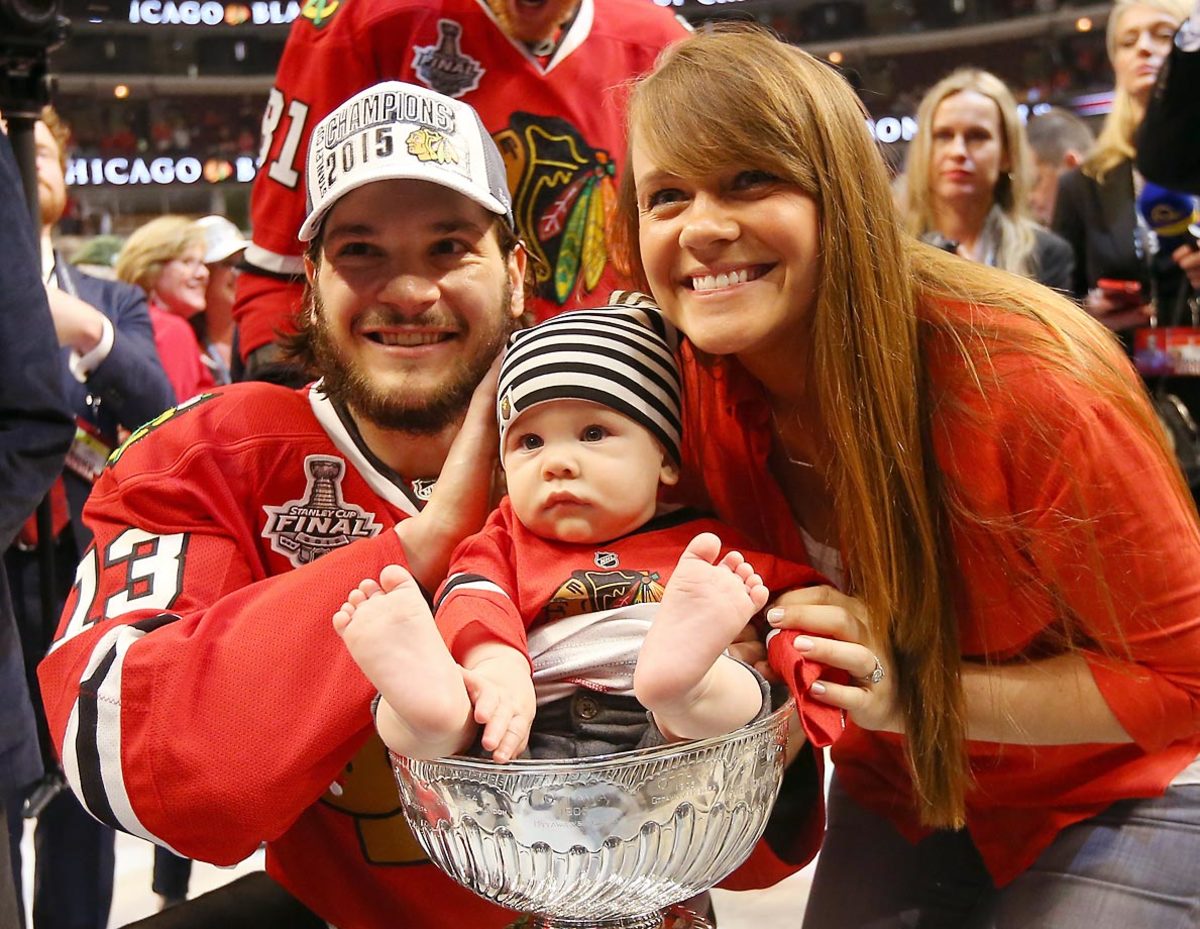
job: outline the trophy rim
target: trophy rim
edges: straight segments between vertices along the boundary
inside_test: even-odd
[[[499,772],[510,772],[514,774],[569,773],[576,777],[598,770],[611,771],[615,768],[645,764],[659,757],[677,756],[682,745],[691,751],[724,745],[732,742],[752,739],[774,729],[794,711],[796,706],[794,699],[789,693],[782,703],[767,715],[730,732],[701,739],[666,742],[656,746],[588,756],[548,759],[515,759],[501,763],[490,759],[461,755],[454,755],[431,759],[417,759],[388,750],[393,762],[405,765],[440,766],[462,771],[480,771],[494,775]]]

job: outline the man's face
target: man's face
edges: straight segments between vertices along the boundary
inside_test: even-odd
[[[238,263],[241,251],[225,260],[208,264],[209,278],[206,299],[206,311],[211,315],[215,312],[223,315],[230,312],[235,298],[236,284],[238,276]]]
[[[507,257],[501,252],[496,229],[497,218],[469,199],[446,188],[423,181],[392,180],[373,183],[346,194],[325,218],[320,266],[305,262],[313,293],[314,350],[328,396],[347,404],[353,414],[380,427],[433,435],[456,421],[465,409],[472,392],[507,339],[521,313],[525,253],[519,248]]]
[[[1035,162],[1032,182],[1029,189],[1029,207],[1034,219],[1043,226],[1049,226],[1052,220],[1056,200],[1059,175],[1067,165],[1058,165],[1038,159]]]
[[[578,5],[579,0],[488,0],[489,5],[507,34],[518,41],[533,44],[552,38],[558,26],[571,17]]]
[[[60,151],[57,141],[47,125],[40,120],[35,123],[34,135],[40,216],[43,226],[53,226],[63,214],[66,204],[66,184],[60,160]]]

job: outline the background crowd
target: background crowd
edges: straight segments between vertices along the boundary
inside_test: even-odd
[[[327,113],[357,89],[390,77],[410,80],[421,17],[354,21],[346,13],[329,39],[301,21],[284,49],[260,139],[261,101],[247,96],[229,111],[201,103],[159,108],[132,124],[117,106],[74,112],[69,97],[43,110],[34,128],[40,228],[24,250],[42,285],[5,286],[0,315],[38,320],[25,336],[59,346],[37,345],[47,364],[20,389],[53,435],[35,448],[39,474],[27,481],[21,513],[6,514],[5,574],[23,658],[10,683],[26,708],[41,701],[35,668],[48,651],[93,533],[83,518],[85,503],[110,454],[134,432],[175,405],[236,382],[260,380],[301,387],[318,371],[287,354],[305,283],[320,267],[321,242],[305,251],[298,235],[307,210],[305,185],[281,161],[280,106],[311,95],[312,68],[340,71],[324,88],[318,107]],[[1189,0],[1116,0],[1103,32],[1062,42],[1059,68],[1013,87],[966,55],[921,87],[898,87],[882,59],[847,74],[859,95],[914,105],[917,127],[901,161],[890,155],[889,199],[869,206],[894,211],[897,230],[950,254],[1051,288],[1112,333],[1139,372],[1193,495],[1200,492],[1200,441],[1192,419],[1200,413],[1200,253],[1196,247],[1196,180],[1139,168],[1162,160],[1159,138],[1179,144],[1169,122],[1155,138],[1139,132],[1148,113],[1163,108],[1160,76],[1168,61],[1200,54],[1200,7]],[[516,95],[465,94],[504,156],[514,197],[517,235],[539,245],[526,309],[541,318],[599,302],[606,286],[628,280],[613,260],[624,239],[591,218],[604,209],[654,214],[644,203],[630,206],[633,165],[627,163],[624,116],[585,106],[573,68],[613,87],[652,68],[660,51],[687,33],[666,11],[611,9],[601,0],[582,4],[597,21],[579,19],[580,0],[547,0],[532,14],[517,0],[491,0],[486,18],[476,8],[485,0],[456,0],[455,13],[500,28],[520,53],[514,66],[497,53],[486,68],[511,68],[524,106],[544,106],[554,121],[586,141],[573,196],[554,203],[567,215],[576,202],[581,219],[575,239],[524,218],[546,208],[513,165]],[[161,215],[127,231],[102,258],[72,238],[74,256],[60,253],[59,223],[68,214],[67,155],[185,153],[199,146],[225,156],[263,155],[247,231],[222,215]],[[112,897],[113,830],[92,818],[64,782],[42,718],[35,756],[2,769],[19,919],[21,867],[36,869],[32,907],[34,929],[106,929]],[[927,761],[917,772],[924,818],[901,822],[906,839],[927,825],[956,825],[973,815],[937,777],[946,773]],[[854,11],[826,2],[771,24],[799,45],[853,33]],[[1111,81],[1113,105],[1098,127],[1061,107],[1021,112],[1018,105],[1100,89]],[[189,862],[156,845],[153,889],[166,909],[187,900]],[[833,438],[827,449],[783,426],[775,437],[791,464],[822,460],[841,438],[827,422]],[[812,925],[839,925],[846,912],[845,890],[827,878],[809,917]],[[1039,291],[963,271],[963,281],[1025,307]],[[817,516],[804,545],[811,553],[837,547],[839,528]],[[846,771],[892,752],[866,739],[846,755]],[[865,830],[882,829],[872,816],[839,793],[839,810]],[[946,25],[918,3],[904,19],[915,33]],[[20,838],[26,817],[36,818],[35,862],[22,862]],[[864,622],[880,655],[896,648],[895,631]],[[823,868],[852,861],[860,849],[841,838]],[[933,872],[961,851],[956,845],[919,858]],[[912,732],[924,732],[909,695],[899,711]],[[688,325],[683,297],[672,320],[704,349]],[[1069,322],[1072,309],[1047,291],[1045,300]],[[786,492],[808,486],[802,472],[781,480]],[[957,264],[935,264],[921,272],[950,278]],[[6,376],[35,370],[31,362],[0,365]],[[637,267],[638,283],[656,285],[655,267]],[[392,49],[393,61],[365,47],[366,37]],[[850,706],[851,721],[868,730],[867,710]],[[869,590],[876,564],[853,579]],[[708,191],[698,180],[689,197],[707,203]],[[841,577],[841,566],[817,563],[829,578]],[[1092,364],[1118,364],[1096,347]],[[55,395],[39,407],[33,402],[42,386]],[[41,521],[31,515],[33,501],[46,499]],[[786,414],[802,420],[803,397]],[[25,415],[5,401],[4,416]],[[15,242],[17,219],[4,217]],[[994,878],[1000,867],[983,851]]]

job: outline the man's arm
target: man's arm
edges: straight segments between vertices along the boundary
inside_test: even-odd
[[[131,430],[175,404],[174,394],[157,354],[145,297],[139,288],[119,282],[100,281],[87,278],[80,274],[76,279],[79,283],[79,297],[98,313],[105,315],[113,327],[113,341],[107,356],[83,376],[89,391],[98,396],[121,424]]]
[[[5,487],[0,497],[0,548],[7,548],[60,472],[74,431],[61,391],[59,350],[39,270],[40,260],[13,152],[8,138],[0,132],[0,234],[4,241],[4,253],[0,265],[0,468]]]
[[[437,486],[421,513],[279,575],[266,554],[260,532],[262,451],[241,425],[221,430],[246,396],[236,387],[186,404],[124,450],[97,481],[85,515],[96,541],[81,561],[55,640],[39,671],[48,722],[71,786],[97,819],[200,859],[231,864],[282,833],[326,790],[373,731],[369,707],[374,691],[329,622],[349,591],[393,562],[405,566],[428,588],[439,580],[454,546],[483,522],[497,441],[490,411],[495,380],[486,377],[443,467]],[[389,523],[380,501],[376,519]]]
[[[116,468],[128,477],[120,482],[111,467],[96,484],[87,513],[96,541],[81,562],[56,640],[39,670],[48,723],[71,785],[93,816],[120,829],[164,843],[189,856],[224,864],[236,862],[283,831],[324,792],[372,731],[369,705],[373,692],[328,622],[347,590],[388,563],[404,563],[403,545],[393,530],[354,543],[292,571],[269,578],[252,529],[236,512],[243,506],[212,460],[212,449],[180,442],[162,450],[179,464],[157,469],[129,448]],[[155,437],[180,424],[167,423]]]
[[[59,473],[75,427],[66,413],[60,378],[60,354],[47,306],[33,229],[9,138],[0,132],[0,343],[0,501],[0,549],[7,549]],[[13,791],[33,782],[43,773],[33,709],[28,692],[20,638],[12,612],[6,577],[0,572],[0,757],[0,788]],[[0,899],[12,894],[7,872],[1,882],[10,888]]]

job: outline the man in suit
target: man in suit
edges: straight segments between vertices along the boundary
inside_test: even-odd
[[[51,246],[51,233],[66,206],[64,128],[48,106],[35,126],[39,209],[41,217],[41,269],[59,349],[55,366],[68,407],[75,420],[74,440],[51,494],[54,522],[52,539],[39,540],[30,526],[5,553],[5,563],[32,693],[38,698],[34,668],[45,654],[72,583],[76,566],[92,536],[82,523],[82,511],[92,485],[124,430],[132,430],[174,404],[174,397],[157,356],[143,292],[129,284],[93,278],[70,266]],[[56,773],[50,761],[42,795],[53,795],[38,816],[35,844],[37,876],[33,909],[35,929],[106,929],[112,894],[114,834],[87,814],[68,789],[54,794]],[[20,873],[20,809],[29,791],[9,793],[10,852],[16,874]],[[44,573],[47,560],[53,569],[48,591]],[[42,728],[43,750],[49,760],[49,740]]]
[[[1059,107],[1052,107],[1047,111],[1030,117],[1026,124],[1026,137],[1033,155],[1035,173],[1028,194],[1029,208],[1035,220],[1048,228],[1052,222],[1059,181],[1062,174],[1080,165],[1094,141],[1092,131],[1082,119],[1070,111]]]
[[[0,487],[0,548],[7,548],[61,470],[73,428],[66,409],[56,368],[58,348],[43,289],[37,273],[35,240],[10,142],[0,131],[0,253],[5,257],[0,263]],[[0,572],[0,787],[6,794],[37,781],[43,771],[21,649],[4,574]],[[17,886],[9,879],[8,846],[0,841],[0,926],[18,926]]]

